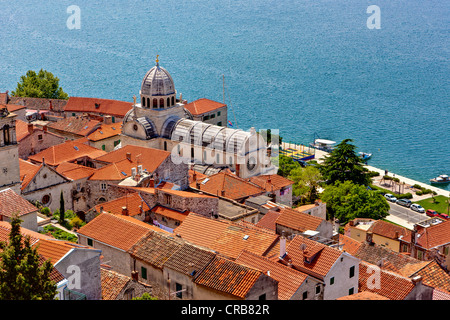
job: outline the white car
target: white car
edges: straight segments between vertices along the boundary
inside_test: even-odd
[[[397,200],[397,198],[391,194],[385,194],[385,197],[387,200],[395,203]]]
[[[410,209],[412,209],[414,211],[421,213],[425,213],[425,210],[421,205],[413,203],[412,205],[411,203]]]

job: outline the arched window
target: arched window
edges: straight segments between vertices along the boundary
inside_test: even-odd
[[[170,107],[170,98],[167,98],[167,103],[166,107]]]
[[[3,128],[3,132],[4,144],[7,145],[11,144],[10,137],[10,130],[9,125],[5,125]]]
[[[164,150],[167,151],[167,141],[164,141]]]
[[[158,108],[158,101],[155,97],[153,100],[153,108]]]
[[[170,104],[175,105],[175,100],[173,95],[172,98],[172,103]]]
[[[142,106],[145,107],[145,100],[146,100],[143,96],[142,98]]]
[[[160,98],[160,104],[159,108],[164,108],[164,98]]]

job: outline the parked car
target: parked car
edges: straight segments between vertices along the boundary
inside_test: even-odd
[[[447,220],[449,220],[450,219],[449,215],[448,215],[444,213],[440,213],[439,216],[444,219]]]
[[[400,199],[396,201],[396,205],[397,204],[407,207],[410,207],[412,203],[410,200],[406,199]]]
[[[392,202],[396,202],[397,200],[397,198],[391,194],[386,194],[384,195],[387,200]]]
[[[426,215],[430,217],[438,217],[439,215],[436,211],[431,209],[427,209],[426,211]]]
[[[412,205],[411,203],[410,209],[412,209],[414,211],[421,213],[425,213],[425,210],[421,205],[413,203]]]

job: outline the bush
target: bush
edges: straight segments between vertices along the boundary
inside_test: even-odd
[[[422,191],[418,191],[417,190],[416,195],[420,195],[419,196],[423,194],[423,192]]]
[[[422,187],[418,184],[414,184],[412,187],[416,189],[422,190]]]
[[[432,193],[432,190],[428,189],[424,189],[426,188],[422,189],[422,193],[424,194],[428,194]]]
[[[40,214],[41,213],[47,216],[48,217],[52,216],[51,215],[51,212],[49,208],[48,207],[44,207],[40,210]]]
[[[392,180],[393,178],[387,175],[384,175],[383,178],[385,180]]]
[[[42,233],[46,234],[46,233],[50,232],[54,238],[61,240],[66,240],[72,242],[77,243],[78,239],[77,236],[76,236],[61,229],[55,227],[51,225],[48,225],[44,227],[44,231],[40,233]]]
[[[400,182],[399,178],[393,178],[392,180],[395,182],[399,183]]]
[[[396,197],[399,199],[412,199],[413,197],[413,195],[412,194],[408,192],[408,193],[401,194]]]
[[[79,217],[76,216],[74,217],[70,220],[70,222],[73,227],[78,229],[85,224]]]
[[[376,171],[370,171],[367,173],[369,176],[370,177],[375,177],[380,175],[380,173]]]

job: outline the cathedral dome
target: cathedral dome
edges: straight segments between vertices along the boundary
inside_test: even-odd
[[[155,66],[147,72],[142,82],[141,89],[141,94],[148,96],[167,96],[175,94],[175,88],[173,80],[171,76],[167,70],[159,66],[159,62],[157,59]]]

